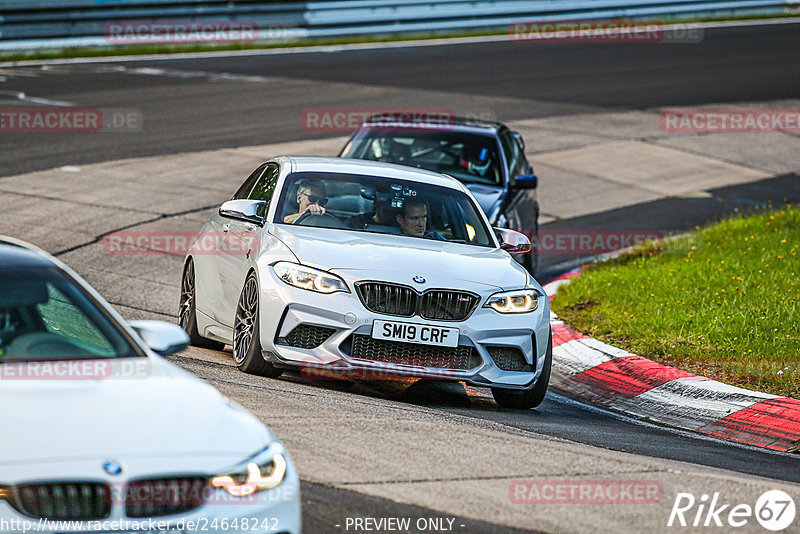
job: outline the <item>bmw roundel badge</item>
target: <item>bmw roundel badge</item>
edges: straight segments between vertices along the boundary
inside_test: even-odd
[[[424,283],[427,280],[423,277],[418,275],[413,277],[413,281],[420,284]]]
[[[119,462],[112,460],[108,460],[103,463],[103,468],[108,474],[113,475],[117,475],[121,474],[123,470],[123,466]]]

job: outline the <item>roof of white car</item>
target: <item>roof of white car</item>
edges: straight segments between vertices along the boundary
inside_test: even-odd
[[[284,156],[293,164],[293,172],[321,172],[354,174],[385,177],[391,179],[408,180],[443,186],[464,191],[464,186],[456,179],[446,175],[422,169],[387,163],[346,158],[305,156]]]

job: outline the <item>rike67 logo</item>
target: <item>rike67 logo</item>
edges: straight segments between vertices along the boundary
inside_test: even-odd
[[[772,531],[781,531],[793,524],[796,513],[795,503],[791,496],[780,490],[771,490],[762,494],[757,500],[754,507],[749,504],[735,504],[724,502],[717,491],[713,495],[703,494],[698,500],[691,493],[679,493],[676,497],[667,523],[668,527],[676,526],[681,527],[715,527],[740,528],[750,524],[753,517],[765,529]]]

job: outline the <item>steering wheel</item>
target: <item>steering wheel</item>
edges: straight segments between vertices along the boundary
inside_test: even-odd
[[[328,213],[318,214],[314,214],[306,210],[294,223],[296,225],[302,225],[305,223],[310,226],[317,226],[327,228],[332,228],[349,229],[349,227],[337,217]]]

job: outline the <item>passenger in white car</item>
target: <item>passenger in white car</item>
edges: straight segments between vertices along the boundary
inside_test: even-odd
[[[404,200],[400,213],[396,214],[396,219],[404,234],[411,236],[437,240],[446,241],[446,239],[435,231],[426,231],[428,215],[428,210],[426,202],[420,199]]]

